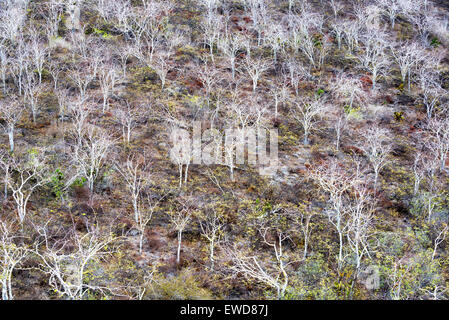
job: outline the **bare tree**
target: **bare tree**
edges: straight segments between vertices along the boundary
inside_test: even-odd
[[[242,49],[243,45],[243,40],[241,36],[228,34],[226,37],[219,39],[218,46],[223,53],[226,57],[229,62],[231,69],[232,75],[232,79],[235,79],[236,61],[238,52]]]
[[[87,298],[88,292],[95,292],[104,293],[106,288],[92,282],[88,280],[87,274],[93,264],[109,255],[113,250],[111,246],[117,238],[111,233],[107,231],[101,232],[100,227],[89,224],[87,233],[81,234],[74,228],[57,240],[53,240],[54,235],[50,233],[50,229],[48,224],[37,228],[41,240],[37,242],[34,252],[40,259],[40,268],[44,273],[48,275],[48,283],[53,290],[61,297],[73,300],[79,300]],[[39,248],[42,244],[43,248]]]
[[[100,171],[104,165],[108,152],[114,143],[109,134],[105,130],[94,125],[91,125],[86,128],[81,140],[81,144],[75,145],[75,151],[73,156],[73,160],[78,170],[77,175],[71,179],[75,179],[79,176],[86,178],[88,187],[92,195],[94,188],[94,183],[100,174]]]
[[[113,65],[109,63],[105,63],[100,66],[99,71],[99,81],[101,90],[103,97],[103,106],[102,110],[104,114],[104,112],[109,109],[109,97],[113,94],[115,85],[119,77],[119,73],[117,69]]]
[[[348,205],[349,213],[349,217],[347,235],[348,244],[353,254],[355,262],[355,267],[357,271],[357,276],[360,271],[362,259],[365,255],[369,255],[368,240],[372,226],[372,223],[374,211],[374,200],[371,195],[366,181],[366,177],[358,176],[353,184],[351,200],[349,207]]]
[[[121,66],[123,78],[126,78],[127,72],[127,65],[129,61],[129,59],[133,56],[137,49],[135,48],[134,44],[126,43],[122,46],[118,47],[114,47],[114,52],[118,58],[119,62]]]
[[[18,36],[14,50],[14,57],[11,61],[11,67],[10,69],[13,75],[19,89],[19,95],[22,95],[23,89],[23,79],[28,70],[29,64],[30,64],[29,59],[29,50],[26,43],[22,36]]]
[[[317,182],[321,189],[327,194],[328,200],[328,207],[325,212],[329,221],[335,228],[338,234],[339,240],[339,251],[337,261],[340,269],[343,264],[344,256],[343,258],[344,236],[346,235],[349,224],[346,195],[347,193],[352,187],[354,179],[354,175],[349,172],[335,160],[311,169],[310,176],[313,180]]]
[[[49,181],[49,177],[47,174],[46,158],[43,150],[31,149],[27,153],[19,155],[11,156],[3,154],[0,160],[0,164],[4,172],[9,172],[5,175],[8,177],[7,181],[8,188],[12,191],[12,195],[15,202],[19,220],[22,226],[27,214],[28,202],[36,189]]]
[[[134,219],[137,224],[141,219],[142,195],[142,191],[149,185],[151,173],[149,172],[150,164],[144,155],[139,157],[136,153],[128,156],[127,160],[124,162],[116,162],[115,167],[117,171],[122,177],[130,194],[134,212]]]
[[[415,153],[415,157],[413,165],[414,183],[414,189],[413,194],[416,196],[419,191],[420,186],[422,181],[425,176],[425,174],[429,167],[429,161],[432,161],[428,155],[421,151],[419,151]]]
[[[216,65],[210,65],[206,63],[205,65],[200,66],[196,69],[197,75],[199,79],[202,83],[204,87],[206,96],[207,104],[208,108],[210,105],[210,96],[214,87],[218,81],[219,79],[219,70],[214,66]]]
[[[363,85],[361,80],[357,78],[346,75],[343,73],[339,73],[336,78],[334,83],[333,81],[332,87],[337,97],[344,100],[345,103],[349,108],[350,111],[353,107],[354,102],[359,103],[363,102],[365,97],[365,93],[363,89]]]
[[[304,241],[303,253],[302,258],[304,260],[307,258],[309,246],[310,239],[313,228],[312,219],[318,212],[315,212],[310,204],[300,203],[297,207],[290,211],[288,214],[299,228],[298,228],[303,237]]]
[[[166,54],[158,54],[156,58],[157,59],[154,59],[151,65],[151,66],[155,71],[159,77],[161,81],[161,88],[164,89],[168,72],[172,69],[172,67],[168,61],[170,57]]]
[[[385,14],[389,19],[391,24],[391,28],[394,29],[395,25],[396,17],[401,13],[402,9],[400,5],[400,1],[396,0],[378,0],[376,1]]]
[[[358,20],[355,21],[351,20],[344,20],[343,25],[343,30],[344,36],[343,38],[348,48],[350,53],[353,53],[357,47],[358,47],[361,35],[361,22]]]
[[[422,93],[422,101],[425,105],[426,109],[427,120],[430,120],[434,115],[437,108],[441,103],[441,97],[444,97],[447,93],[447,91],[441,87],[441,84],[437,82],[433,82],[428,86],[425,87]],[[440,110],[444,113],[445,110]]]
[[[213,273],[215,262],[215,257],[214,253],[216,245],[218,245],[222,237],[224,224],[222,220],[218,215],[215,209],[211,209],[211,213],[207,214],[204,219],[200,223],[201,233],[204,238],[209,242],[209,249],[210,269]]]
[[[301,99],[299,102],[295,101],[294,103],[294,107],[292,110],[294,118],[300,123],[303,128],[304,132],[303,144],[308,146],[309,142],[309,136],[312,130],[314,130],[317,119],[317,117],[321,117],[323,112],[325,109],[325,102],[324,98],[320,97],[315,97],[313,98]]]
[[[9,1],[2,5],[3,8],[0,12],[0,37],[8,40],[14,43],[17,37],[21,32],[26,18],[26,9],[23,5],[26,1],[22,3],[15,3],[15,1]]]
[[[362,134],[364,138],[363,141],[359,145],[364,152],[369,161],[373,167],[374,173],[374,189],[377,190],[378,177],[380,172],[385,166],[388,162],[390,153],[392,149],[393,145],[390,135],[388,130],[379,127],[376,125],[365,129]]]
[[[26,79],[23,83],[25,95],[25,101],[29,104],[31,111],[33,122],[35,124],[38,116],[40,107],[39,102],[39,95],[43,92],[44,85],[38,83],[31,72],[27,72]]]
[[[341,49],[345,28],[346,27],[343,20],[335,20],[330,24],[331,31],[337,41],[337,45],[339,50]]]
[[[139,242],[139,251],[142,255],[145,233],[146,229],[152,218],[160,203],[166,196],[165,194],[157,199],[148,194],[146,204],[139,212],[139,218],[137,222],[137,227],[140,233]]]
[[[287,270],[288,263],[285,260],[286,258],[284,253],[283,242],[289,237],[282,232],[278,232],[274,238],[269,236],[270,230],[266,228],[260,230],[264,243],[273,248],[276,263],[274,265],[263,263],[260,257],[256,256],[244,251],[236,246],[226,249],[226,253],[232,264],[229,268],[236,273],[242,274],[247,278],[251,278],[263,283],[276,290],[278,300],[281,299],[285,296],[289,281],[289,276]]]
[[[296,95],[299,96],[299,86],[300,82],[311,78],[310,72],[299,62],[295,59],[289,59],[284,63],[285,77],[288,77],[290,83],[293,87],[295,90]]]
[[[64,69],[65,68],[61,67],[60,63],[52,57],[48,62],[47,65],[47,69],[50,74],[52,77],[54,85],[54,90],[56,91],[58,87],[60,76],[62,72],[63,74]]]
[[[4,99],[0,100],[0,119],[4,120],[5,124],[0,124],[0,125],[8,136],[10,147],[10,152],[13,153],[14,151],[14,132],[16,124],[20,121],[22,115],[23,109],[23,105],[17,100],[18,99],[14,97],[10,99]]]
[[[322,34],[322,29],[324,21],[322,14],[313,12],[308,9],[303,9],[297,17],[290,18],[291,30],[291,38],[290,42],[292,47],[296,51],[300,50],[307,58],[314,68],[320,68],[323,62],[329,48],[328,40],[323,35],[322,40],[318,40],[313,36],[317,33]]]
[[[420,62],[425,54],[424,50],[415,42],[411,43],[399,43],[397,47],[392,47],[391,50],[394,58],[396,62],[399,65],[401,76],[402,81],[405,85],[406,77],[408,78],[408,90],[410,93],[411,81],[411,71],[416,64]]]
[[[214,12],[210,13],[208,12],[201,22],[201,28],[203,32],[204,45],[209,47],[209,54],[213,62],[214,60],[214,53],[213,55],[214,48],[218,43],[220,35],[220,29],[224,22],[222,16]]]
[[[170,152],[170,157],[173,163],[174,163],[178,166],[179,174],[179,188],[183,187],[182,186],[183,180],[183,168],[185,168],[184,175],[184,182],[186,185],[188,174],[188,169],[191,163],[193,157],[191,144],[190,139],[186,130],[176,127],[178,126],[173,125],[170,130],[170,134],[171,140],[174,145]]]
[[[75,137],[78,146],[81,146],[83,137],[88,124],[88,117],[91,113],[93,108],[92,104],[87,100],[87,97],[82,98],[79,96],[74,98],[68,97],[68,92],[62,92],[57,95],[61,98],[60,103],[64,104],[67,103],[67,107],[70,114],[72,118],[72,124]]]
[[[447,154],[449,153],[449,117],[447,117],[443,119],[431,119],[428,124],[428,128],[430,132],[429,145],[433,152],[437,156],[440,161],[440,170],[444,172],[446,165]]]
[[[337,151],[341,150],[340,149],[340,146],[341,140],[343,133],[347,126],[347,117],[346,113],[342,110],[338,110],[335,115],[335,118],[332,120],[334,125],[334,129],[336,134],[336,138],[335,145]]]
[[[365,42],[365,49],[364,53],[359,58],[361,68],[366,70],[370,72],[372,76],[372,89],[375,89],[378,76],[385,74],[390,64],[390,59],[386,52],[386,42],[382,35],[378,33],[371,33],[366,36]]]
[[[48,55],[48,49],[45,45],[43,40],[39,34],[38,30],[33,29],[30,31],[31,37],[30,42],[29,47],[30,45],[31,60],[34,66],[34,67],[38,74],[39,78],[39,86],[42,82],[42,75],[44,68],[44,64]]]
[[[44,15],[46,22],[46,32],[49,39],[53,37],[58,37],[59,24],[62,18],[63,13],[64,9],[64,5],[63,1],[59,0],[49,0],[43,7],[42,11],[46,11]]]
[[[116,118],[122,127],[122,131],[123,141],[128,144],[130,143],[132,136],[133,131],[139,123],[139,119],[140,119],[146,114],[145,108],[141,105],[133,106],[125,100],[125,106],[117,106],[113,111]]]
[[[0,43],[0,71],[2,83],[3,90],[3,94],[5,94],[7,90],[6,85],[6,80],[8,72],[10,67],[9,64],[11,60],[9,56],[8,57],[8,52],[7,47]]]
[[[2,300],[13,300],[12,281],[13,272],[16,268],[29,254],[28,249],[17,241],[19,237],[14,235],[13,225],[0,220],[0,282],[2,289]]]
[[[448,230],[449,232],[449,227],[446,223],[443,227],[443,229],[438,234],[435,240],[434,241],[434,249],[433,251],[431,260],[434,260],[439,245],[445,240]]]
[[[184,206],[184,207],[179,209],[175,209],[176,211],[169,214],[171,224],[172,224],[177,233],[177,246],[176,263],[178,264],[180,263],[180,259],[182,240],[182,234],[185,229],[190,221],[191,221],[191,217],[192,213],[189,207]]]
[[[273,51],[273,55],[274,63],[276,64],[278,56],[278,52],[283,50],[288,41],[288,36],[283,24],[272,21],[268,23],[264,42],[265,41],[271,48],[272,53]]]
[[[77,64],[76,68],[73,69],[69,71],[69,77],[76,85],[78,87],[81,99],[83,100],[86,98],[88,89],[90,84],[91,84],[95,77],[95,75],[91,67],[89,66],[84,65],[80,64]]]
[[[332,9],[334,16],[334,18],[338,18],[337,17],[340,12],[344,7],[344,5],[338,0],[330,0],[329,3]]]

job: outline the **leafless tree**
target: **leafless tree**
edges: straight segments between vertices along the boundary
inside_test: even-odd
[[[78,170],[77,176],[73,177],[72,180],[78,176],[86,178],[88,187],[92,195],[94,188],[94,183],[100,174],[100,171],[104,165],[108,152],[114,143],[109,134],[104,130],[94,125],[91,125],[86,128],[81,140],[81,144],[75,145],[75,151],[73,156],[73,160]]]
[[[263,73],[268,70],[271,66],[271,62],[263,59],[261,58],[251,59],[247,57],[244,61],[243,63],[243,67],[251,78],[253,85],[253,92],[256,92],[258,82]]]
[[[145,108],[141,105],[133,106],[125,100],[125,106],[120,106],[122,105],[116,107],[113,112],[116,118],[122,127],[122,131],[123,141],[128,144],[130,143],[132,137],[132,133],[135,128],[138,124],[140,119],[145,115]]]
[[[37,71],[39,78],[39,86],[42,82],[42,75],[45,61],[48,56],[48,49],[45,44],[42,38],[39,34],[39,31],[35,29],[30,30],[31,37],[30,42],[29,47],[30,45],[31,60],[36,71]]]
[[[75,84],[78,87],[80,95],[82,100],[86,98],[89,86],[95,78],[95,75],[93,69],[89,66],[84,65],[80,64],[76,64],[78,65],[73,69],[69,71],[69,77]]]
[[[103,97],[103,107],[102,111],[104,112],[109,109],[109,100],[110,95],[112,95],[114,91],[115,85],[120,76],[118,71],[113,64],[106,63],[101,65],[99,69],[99,74],[98,72],[99,78],[100,87]]]
[[[236,61],[238,52],[242,49],[244,40],[243,38],[237,35],[228,34],[228,35],[218,40],[218,46],[229,62],[231,69],[232,75],[232,79],[235,79]]]
[[[169,56],[161,54],[160,54],[155,58],[157,59],[153,59],[151,66],[155,71],[159,77],[161,81],[161,85],[162,89],[164,89],[168,72],[172,69],[172,67],[168,61],[169,57]]]
[[[12,191],[12,195],[15,202],[19,220],[22,226],[27,214],[28,203],[32,195],[37,188],[45,184],[49,179],[47,174],[46,157],[44,151],[35,148],[30,150],[24,154],[11,156],[3,154],[0,160],[0,164],[4,172],[7,172],[7,186]]]
[[[447,155],[449,151],[449,117],[445,117],[447,118],[439,119],[435,118],[430,120],[428,124],[428,128],[430,132],[429,145],[433,152],[437,156],[440,161],[440,170],[445,171]]]
[[[206,213],[204,219],[200,221],[201,234],[209,243],[209,249],[210,269],[213,273],[215,262],[215,253],[214,255],[215,248],[219,243],[223,235],[223,230],[224,224],[222,220],[218,215],[215,209],[211,209],[211,213]]]
[[[263,263],[260,257],[251,254],[235,246],[232,248],[227,248],[226,253],[232,264],[229,269],[237,273],[242,274],[247,278],[259,281],[276,290],[278,300],[281,299],[285,296],[289,281],[289,276],[286,269],[289,263],[285,261],[286,258],[284,253],[283,242],[289,237],[282,232],[278,232],[272,240],[268,235],[272,231],[266,228],[260,230],[264,243],[273,248],[276,264],[274,265]]]
[[[14,97],[10,99],[4,99],[0,100],[0,119],[4,120],[5,124],[0,124],[0,125],[8,136],[10,147],[10,152],[13,153],[14,151],[14,132],[16,124],[20,121],[23,111],[23,105],[19,102],[17,98]]]
[[[265,43],[269,45],[273,54],[274,63],[276,64],[278,59],[278,52],[283,50],[288,41],[288,36],[286,31],[284,25],[275,21],[269,21],[267,27],[266,34],[264,39]]]
[[[13,300],[12,281],[13,272],[16,268],[29,254],[29,250],[22,244],[21,244],[16,240],[20,237],[14,235],[14,229],[12,224],[0,220],[0,282],[2,289],[2,300]]]
[[[27,72],[25,81],[23,83],[25,95],[25,101],[29,104],[31,111],[33,122],[35,124],[38,116],[40,107],[39,102],[39,95],[42,93],[44,86],[43,84],[39,84],[37,80],[36,80],[31,72]]]
[[[401,75],[402,82],[405,84],[406,77],[408,77],[408,89],[410,93],[411,77],[411,71],[417,63],[421,61],[425,55],[424,50],[415,42],[412,43],[399,43],[397,47],[392,47],[391,50],[394,58],[396,62],[399,66]]]
[[[78,146],[81,146],[84,133],[87,127],[88,123],[88,116],[92,113],[93,105],[88,101],[86,97],[82,98],[80,96],[72,98],[68,96],[68,91],[63,91],[57,95],[61,98],[60,104],[67,104],[67,108],[72,118],[72,124],[75,136],[76,141]]]
[[[285,77],[288,77],[290,83],[293,87],[295,90],[296,95],[299,96],[299,86],[300,82],[311,78],[310,72],[299,62],[295,59],[289,59],[284,63]]]
[[[414,183],[414,189],[413,194],[416,196],[419,191],[420,186],[422,181],[425,176],[426,171],[428,168],[429,163],[429,158],[427,154],[423,152],[419,151],[415,153],[415,157],[413,165]]]
[[[357,273],[361,272],[360,271],[362,259],[365,255],[369,255],[368,241],[370,234],[374,212],[374,205],[375,201],[369,191],[368,184],[365,177],[359,175],[353,183],[351,202],[348,207],[349,211],[349,217],[347,235],[347,240],[354,257]]]
[[[85,299],[88,292],[97,292],[104,293],[105,289],[111,290],[108,288],[102,287],[88,280],[87,273],[93,264],[109,255],[113,250],[111,246],[117,238],[110,232],[105,231],[101,232],[100,227],[92,224],[88,225],[88,232],[82,235],[74,228],[58,240],[53,240],[48,223],[46,225],[37,228],[41,241],[37,241],[34,252],[40,259],[40,268],[44,273],[48,275],[48,283],[53,290],[61,297],[73,300],[78,300]]]
[[[9,64],[11,60],[9,56],[8,55],[7,47],[1,43],[0,44],[0,71],[2,83],[3,90],[3,94],[5,94],[7,90],[6,85],[6,80],[8,72],[10,67]]]
[[[204,44],[209,47],[209,53],[212,61],[214,61],[214,56],[213,52],[214,50],[214,46],[218,44],[219,39],[220,35],[220,30],[224,22],[222,16],[214,12],[212,13],[206,13],[206,15],[203,19],[201,24],[201,28],[203,32]]]
[[[139,156],[136,154],[131,154],[125,162],[116,162],[115,167],[117,171],[122,177],[130,194],[134,212],[134,219],[137,224],[141,218],[142,202],[142,192],[149,184],[151,175],[149,170],[150,166],[149,160],[145,158],[145,155]]]
[[[210,105],[210,96],[212,92],[214,87],[217,83],[219,80],[219,70],[212,64],[213,65],[207,64],[207,63],[201,66],[200,66],[196,69],[197,75],[204,87],[206,96],[207,104],[208,108]]]
[[[123,78],[126,78],[127,72],[127,65],[130,59],[136,51],[137,50],[134,45],[134,44],[130,43],[126,43],[122,46],[118,47],[114,47],[114,52],[118,59],[121,66]]]
[[[377,186],[379,174],[381,170],[385,167],[389,160],[390,153],[393,147],[392,138],[391,140],[389,131],[378,126],[374,125],[365,129],[362,134],[364,140],[358,145],[364,152],[368,160],[371,164],[373,168],[374,172],[374,189],[377,190]]]
[[[192,215],[191,209],[185,206],[183,208],[177,209],[176,210],[176,211],[169,214],[171,224],[172,224],[177,233],[177,248],[176,263],[178,264],[180,263],[180,259],[182,240],[182,234],[185,229],[190,221],[191,221]]]
[[[44,4],[42,10],[44,12],[43,16],[45,17],[46,23],[46,33],[48,38],[56,37],[58,36],[59,24],[62,18],[64,10],[64,5],[63,1],[59,0],[51,0]]]
[[[184,184],[187,184],[188,170],[190,165],[192,161],[193,155],[189,134],[186,130],[180,128],[173,124],[170,130],[170,134],[171,140],[174,145],[170,152],[170,157],[173,162],[178,166],[179,176],[179,188],[183,187],[182,186],[183,180],[183,169],[184,167]]]
[[[309,246],[312,230],[313,230],[312,219],[317,213],[310,204],[300,203],[297,208],[295,208],[287,213],[292,219],[297,226],[298,224],[298,228],[303,237],[304,241],[304,245],[302,259],[304,260],[307,258]]]
[[[340,12],[344,7],[344,5],[338,0],[330,0],[329,3],[332,9],[334,16],[334,18],[338,18],[337,17]]]
[[[400,1],[396,0],[376,0],[377,3],[383,11],[383,12],[389,19],[391,24],[391,28],[394,29],[395,25],[396,17],[401,13],[402,9],[400,5]]]
[[[47,64],[47,69],[50,74],[52,77],[54,85],[54,90],[56,91],[58,87],[60,77],[61,73],[63,73],[64,70],[61,66],[59,62],[53,58],[50,58]]]
[[[437,250],[439,245],[445,240],[448,230],[449,232],[449,227],[446,223],[443,227],[443,228],[438,234],[435,240],[434,241],[434,249],[433,251],[431,260],[433,261],[436,255]]]
[[[311,169],[310,176],[313,180],[317,182],[320,187],[326,194],[328,198],[328,206],[325,212],[329,221],[335,228],[338,234],[339,240],[339,251],[337,261],[340,269],[343,264],[344,256],[343,258],[344,237],[346,234],[349,226],[349,222],[347,206],[346,194],[352,187],[354,179],[354,175],[336,161],[334,160]]]
[[[335,115],[335,118],[332,120],[334,125],[334,129],[336,134],[336,138],[335,145],[337,151],[341,150],[340,149],[340,146],[341,140],[343,133],[347,126],[347,117],[346,113],[342,110],[338,110]]]
[[[70,93],[68,89],[64,88],[60,88],[55,90],[55,92],[54,92],[58,102],[58,111],[57,124],[58,126],[59,122],[63,122],[65,118],[68,111],[68,105],[70,98]]]
[[[384,75],[390,65],[390,61],[389,57],[386,52],[386,42],[382,35],[379,32],[375,33],[375,32],[367,35],[365,42],[365,49],[364,53],[359,58],[361,68],[370,72],[372,76],[372,89],[374,90],[376,86],[377,79],[379,75]]]
[[[356,21],[350,20],[344,20],[343,25],[343,30],[344,36],[343,38],[348,48],[350,53],[353,53],[357,47],[358,47],[361,35],[361,22],[357,20]]]
[[[324,58],[327,54],[329,47],[329,42],[323,35],[322,40],[318,41],[314,38],[314,33],[322,33],[322,29],[324,21],[323,17],[320,13],[316,13],[309,11],[304,11],[295,19],[294,19],[292,31],[291,42],[292,47],[296,50],[300,50],[310,62],[314,68],[320,68],[324,62]]]
[[[320,97],[315,97],[313,98],[302,99],[299,101],[294,101],[294,106],[292,110],[294,118],[300,123],[304,131],[303,145],[309,145],[309,136],[311,131],[315,129],[315,125],[318,117],[321,117],[323,112],[325,109],[325,102],[324,98]]]
[[[139,218],[137,222],[137,227],[140,233],[139,240],[139,252],[142,254],[146,228],[150,222],[161,201],[167,196],[165,194],[157,199],[148,194],[146,204],[140,211],[139,214]]]
[[[447,95],[447,91],[441,87],[441,84],[436,81],[429,85],[425,87],[422,93],[422,101],[426,107],[426,111],[427,119],[430,120],[434,115],[438,106],[441,105],[441,97],[445,97]],[[444,108],[442,111],[444,114]]]
[[[14,1],[6,1],[2,6],[2,10],[0,10],[0,37],[8,40],[14,43],[17,37],[22,31],[23,26],[26,19],[26,9],[24,5],[27,1],[22,3],[17,3]]]
[[[19,90],[19,95],[22,95],[23,91],[23,80],[26,73],[27,73],[30,62],[29,61],[29,51],[25,42],[22,36],[18,36],[17,39],[15,48],[14,53],[14,57],[11,61],[11,67],[10,69],[13,74]]]
[[[281,84],[274,82],[270,83],[270,95],[274,101],[274,116],[276,120],[278,117],[280,104],[284,106],[285,106],[285,102],[288,101],[289,95],[288,89],[286,81],[281,81]]]
[[[355,77],[348,76],[343,73],[339,73],[336,78],[332,85],[332,87],[337,97],[344,100],[346,105],[348,105],[350,111],[353,107],[353,102],[359,103],[363,102],[365,97],[365,93],[363,89],[363,85],[361,80]]]

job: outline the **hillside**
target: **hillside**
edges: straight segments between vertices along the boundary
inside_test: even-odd
[[[3,299],[252,299],[331,300],[335,299],[434,300],[449,299],[449,98],[449,6],[447,1],[409,0],[61,0],[8,0],[0,2],[0,285]]]

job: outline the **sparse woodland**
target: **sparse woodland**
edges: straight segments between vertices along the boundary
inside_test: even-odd
[[[449,3],[439,0],[9,0],[0,1],[0,286],[3,300],[24,299],[449,299],[449,56]],[[279,167],[273,176],[260,175],[257,166],[228,162],[224,164],[196,164],[181,158],[177,164],[170,161],[171,133],[175,128],[191,129],[198,120],[206,131],[221,136],[228,127],[278,129]],[[375,268],[379,282],[373,287],[367,286],[367,270]]]

